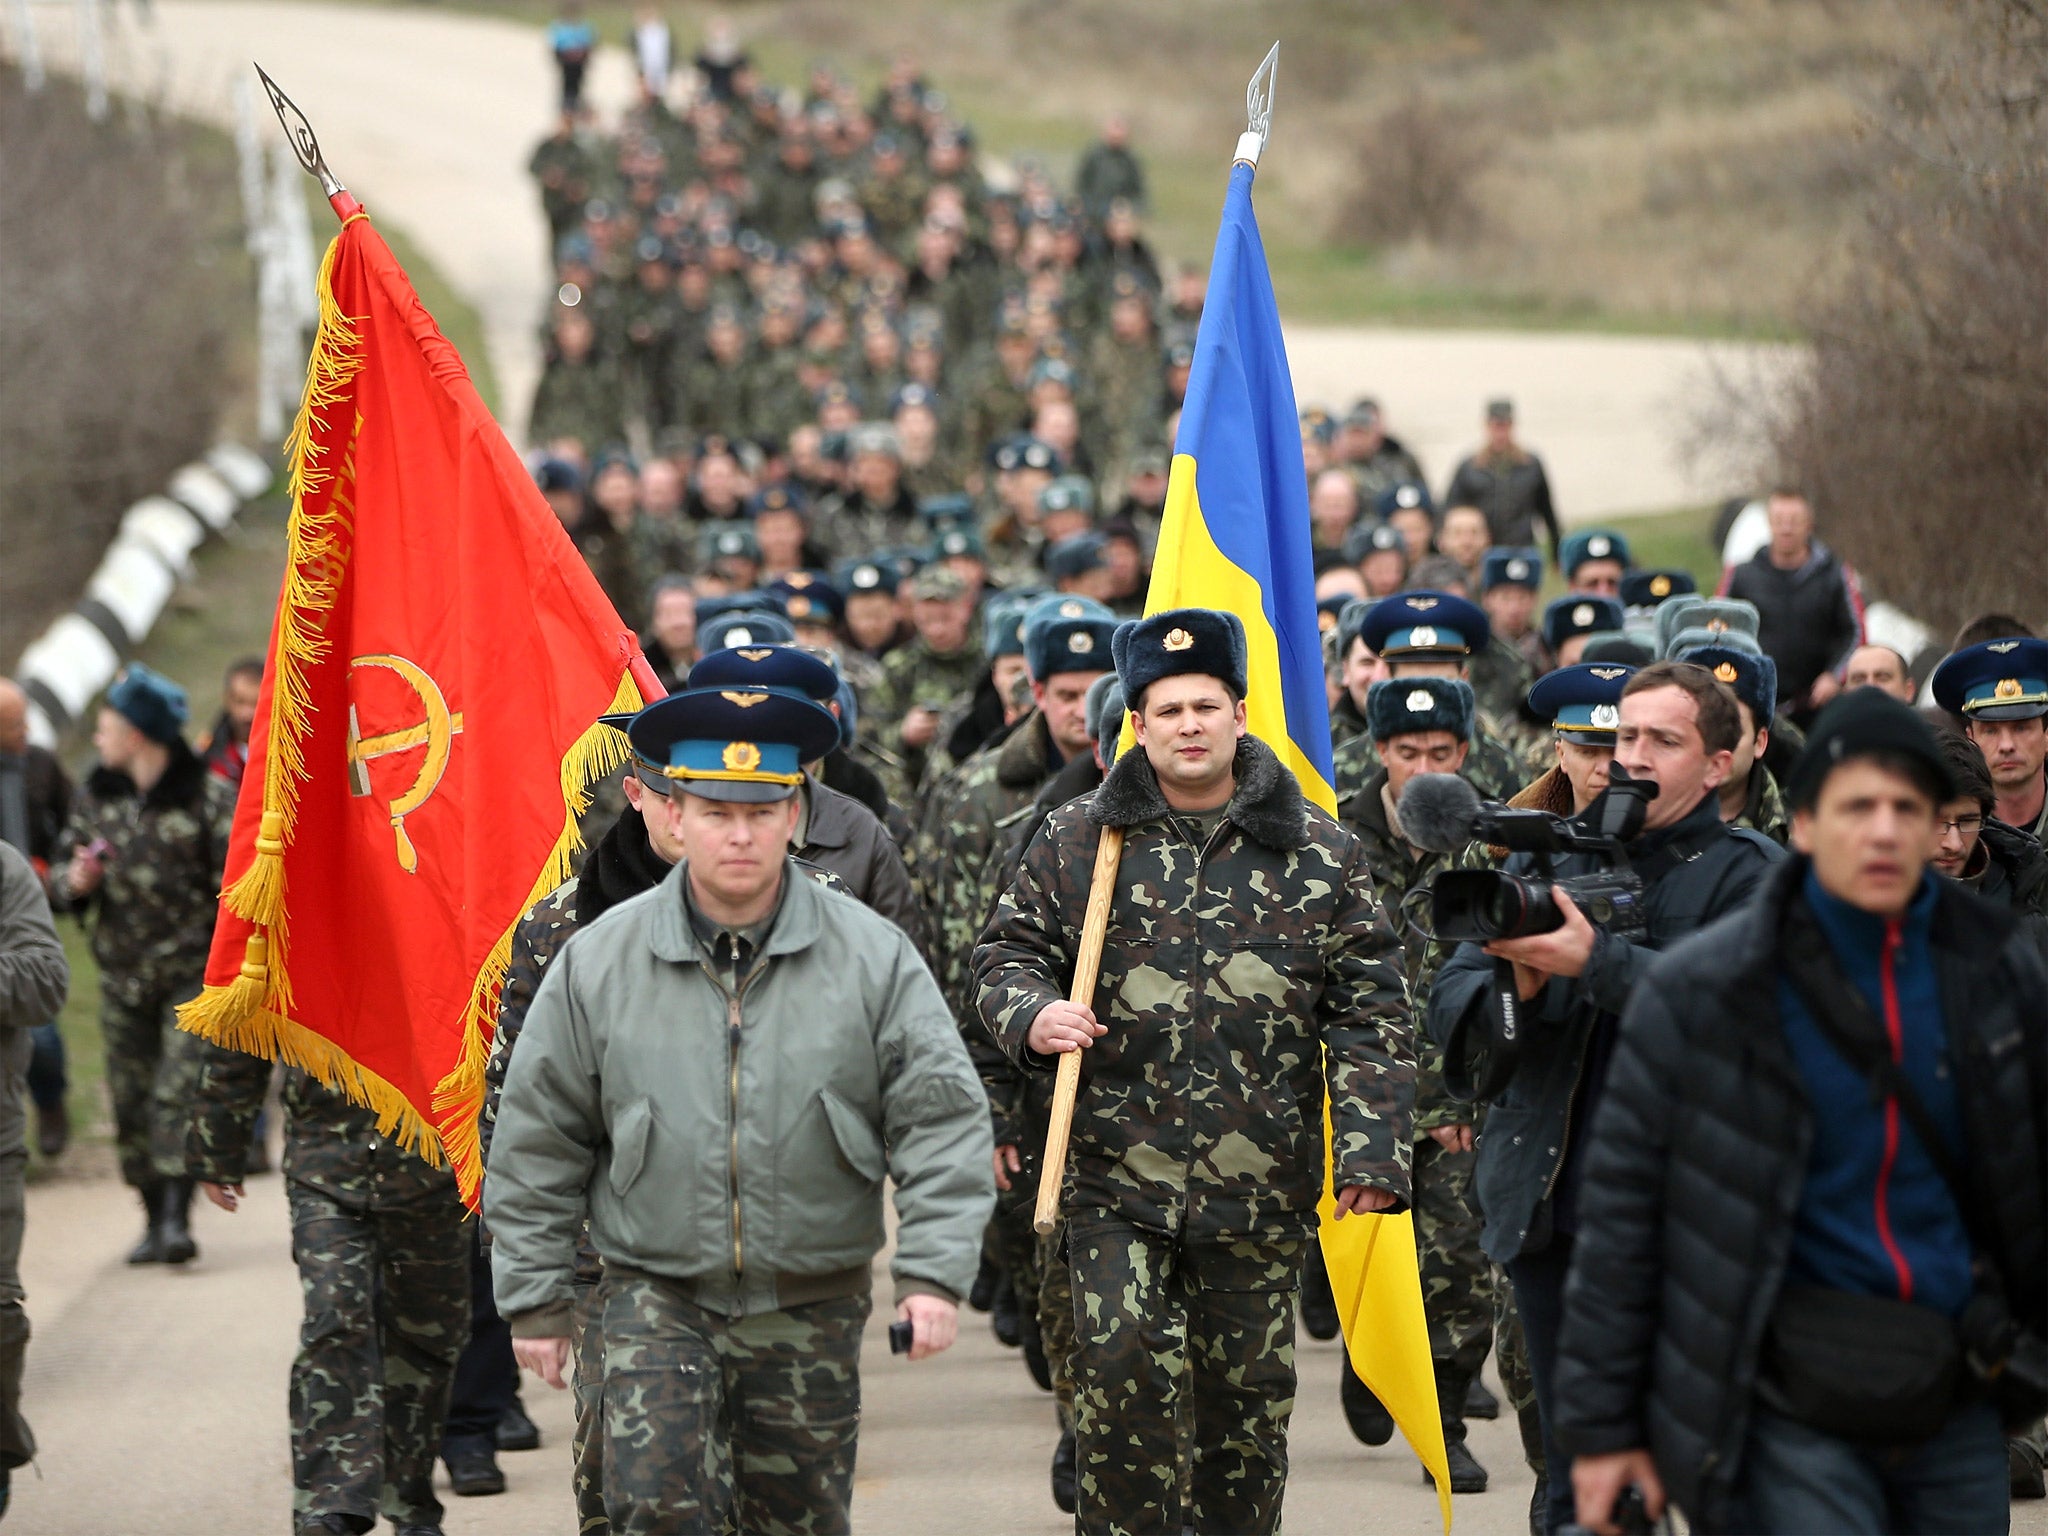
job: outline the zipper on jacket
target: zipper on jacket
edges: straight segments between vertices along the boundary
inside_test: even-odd
[[[744,1253],[739,1170],[739,1088],[740,1054],[743,1031],[742,1002],[745,992],[762,970],[764,957],[757,957],[755,964],[745,978],[737,980],[737,991],[729,990],[718,981],[714,970],[708,963],[702,967],[704,973],[726,998],[729,1051],[728,1096],[728,1184],[731,1207],[732,1268],[736,1281],[744,1276]]]
[[[1194,1080],[1197,1067],[1196,1041],[1191,1037],[1201,1010],[1203,968],[1200,962],[1200,908],[1208,853],[1231,826],[1227,813],[1203,843],[1186,836],[1186,826],[1174,818],[1186,841],[1194,845],[1196,854],[1190,910],[1193,917],[1192,940],[1196,953],[1190,957],[1193,976],[1188,1017],[1190,1033],[1186,1098],[1192,1107]],[[1184,1123],[1187,1133],[1183,1168],[1182,1207],[1191,1218],[1194,1149],[1194,1131],[1190,1116]]]
[[[1900,1136],[1900,1107],[1896,1095],[1888,1093],[1884,1101],[1883,1151],[1874,1189],[1874,1214],[1879,1239],[1897,1275],[1900,1301],[1912,1301],[1914,1282],[1913,1272],[1893,1233],[1889,1205],[1889,1186],[1898,1155]],[[1887,920],[1880,960],[1880,971],[1884,1018],[1893,1063],[1903,1066],[1903,1030],[1896,987],[1895,956],[1903,944],[1902,926],[1898,920]]]

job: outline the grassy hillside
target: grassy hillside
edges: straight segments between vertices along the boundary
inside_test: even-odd
[[[1895,61],[1947,23],[1945,6],[1916,0],[1271,0],[1255,7],[1215,0],[758,0],[723,8],[776,80],[790,82],[821,55],[870,80],[900,48],[913,52],[981,132],[985,149],[1069,164],[1111,107],[1127,110],[1153,170],[1156,238],[1169,255],[1205,258],[1249,73],[1274,37],[1283,41],[1274,140],[1259,180],[1262,221],[1285,311],[1298,318],[1780,335],[1856,209],[1860,191],[1887,166],[1883,145],[1860,131],[1860,106],[1890,91]],[[543,23],[555,12],[549,0],[443,0],[443,4]],[[593,0],[588,11],[609,40],[623,39],[633,10],[626,0]],[[686,53],[710,8],[670,6]]]

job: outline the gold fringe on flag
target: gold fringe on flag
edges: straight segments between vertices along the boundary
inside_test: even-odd
[[[566,812],[563,830],[515,919],[492,948],[476,978],[464,1019],[462,1052],[455,1067],[436,1088],[433,1104],[443,1146],[455,1169],[462,1198],[473,1205],[482,1171],[478,1123],[484,1099],[484,1079],[495,1031],[499,997],[510,962],[513,936],[529,910],[572,876],[582,839],[578,822],[589,806],[589,789],[625,762],[629,751],[624,733],[606,725],[593,723],[563,758],[559,777]],[[635,710],[644,702],[629,670],[623,677],[607,714]]]

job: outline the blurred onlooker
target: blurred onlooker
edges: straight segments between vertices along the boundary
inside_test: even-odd
[[[1916,691],[1908,663],[1900,653],[1891,647],[1877,644],[1865,644],[1852,651],[1845,667],[1843,683],[1845,690],[1867,687],[1875,687],[1908,704],[1914,701]]]
[[[1335,460],[1357,481],[1361,502],[1376,502],[1381,495],[1399,484],[1424,481],[1423,471],[1417,459],[1398,440],[1385,432],[1379,404],[1368,397],[1357,400],[1339,424],[1334,444]]]
[[[1142,213],[1148,205],[1143,166],[1130,147],[1129,121],[1119,112],[1105,118],[1100,140],[1084,152],[1077,169],[1074,185],[1083,207],[1090,217],[1101,223],[1114,201],[1123,200]]]
[[[659,101],[665,99],[673,56],[673,35],[659,5],[650,3],[638,6],[633,31],[633,50],[642,88],[648,100]]]
[[[683,686],[689,670],[696,660],[697,599],[688,577],[667,574],[657,581],[652,594],[650,627],[642,641],[642,651],[665,690],[673,694]]]
[[[1554,558],[1559,554],[1560,528],[1542,461],[1516,441],[1514,404],[1507,399],[1494,399],[1485,408],[1484,447],[1458,464],[1444,497],[1448,505],[1475,505],[1485,513],[1491,530],[1491,545],[1524,547],[1533,544],[1540,523]]]
[[[0,843],[0,1516],[7,1510],[11,1470],[33,1459],[36,1441],[21,1411],[20,1398],[30,1332],[19,1271],[25,1212],[25,1118],[21,1109],[32,1032],[57,1013],[69,991],[69,966],[54,927],[40,878],[27,859],[11,845]]]
[[[560,17],[549,28],[549,45],[560,74],[562,111],[572,115],[580,110],[584,78],[596,41],[594,30],[585,19],[582,0],[562,0]]]
[[[1782,706],[1802,726],[1842,689],[1839,670],[1855,648],[1864,642],[1864,606],[1859,584],[1852,569],[1815,536],[1813,511],[1803,491],[1781,487],[1767,497],[1770,542],[1747,562],[1724,570],[1718,593],[1750,602],[1759,610],[1758,646],[1778,664]]]
[[[1454,561],[1465,573],[1465,581],[1469,590],[1476,591],[1480,584],[1482,562],[1491,541],[1490,526],[1483,511],[1475,507],[1453,505],[1445,511],[1435,541],[1440,552]]]
[[[222,708],[200,751],[209,771],[238,790],[247,764],[250,734],[257,711],[264,671],[263,659],[251,656],[238,659],[229,665],[223,680]]]
[[[14,681],[0,677],[0,840],[25,856],[40,879],[47,872],[69,817],[73,786],[53,752],[28,742],[27,695]],[[27,1087],[36,1111],[37,1150],[45,1159],[59,1156],[69,1143],[70,1125],[66,1097],[68,1088],[65,1044],[55,1017],[47,1017],[31,1024],[32,1051],[27,1068]]]
[[[711,22],[693,64],[700,78],[704,92],[713,101],[723,105],[732,103],[737,96],[736,78],[750,66],[750,60],[730,23],[721,18]]]
[[[1341,549],[1358,515],[1359,501],[1356,481],[1342,469],[1332,468],[1316,476],[1311,487],[1309,504],[1314,543],[1320,548]]]

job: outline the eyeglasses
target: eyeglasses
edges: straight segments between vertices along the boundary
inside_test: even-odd
[[[1980,814],[1960,816],[1952,819],[1938,820],[1937,825],[1938,829],[1943,835],[1956,834],[1972,838],[1980,833],[1984,822],[1984,817]]]

